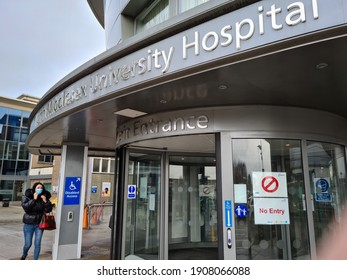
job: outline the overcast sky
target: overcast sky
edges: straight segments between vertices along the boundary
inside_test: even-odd
[[[15,98],[22,94],[26,94],[38,97],[42,97],[52,86],[69,73],[105,50],[105,38],[104,31],[93,14],[86,0],[0,0],[0,96]]]

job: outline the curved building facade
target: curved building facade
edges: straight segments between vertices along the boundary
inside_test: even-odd
[[[222,0],[98,1],[89,0],[91,9],[105,29],[107,50],[80,67],[53,86],[44,96],[30,116],[30,134],[27,141],[29,149],[34,154],[56,154],[62,156],[58,211],[59,229],[56,234],[53,255],[55,259],[79,258],[85,191],[89,187],[86,181],[86,163],[89,156],[112,156],[116,159],[111,259],[316,259],[318,242],[334,221],[337,226],[347,195],[346,168],[347,114],[345,109],[347,81],[344,76],[346,34],[347,5],[341,0],[226,1]],[[74,212],[74,221],[65,221],[69,212]],[[70,182],[76,182],[73,190]]]

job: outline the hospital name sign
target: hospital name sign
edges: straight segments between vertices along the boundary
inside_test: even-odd
[[[332,8],[339,10],[340,1],[305,0],[292,2],[287,0],[282,0],[274,4],[270,1],[253,4],[202,24],[138,51],[123,57],[103,67],[74,83],[60,92],[42,106],[35,116],[31,127],[31,131],[58,114],[106,95],[116,93],[122,90],[127,90],[131,91],[131,87],[159,77],[183,70],[207,62],[236,54],[266,44],[325,28],[332,24],[330,18],[327,23],[320,24],[318,19],[327,15],[320,16],[320,10],[332,13]],[[337,18],[333,24],[340,24],[343,19]],[[329,10],[324,9],[327,4],[329,1]],[[181,63],[188,60],[190,63]]]

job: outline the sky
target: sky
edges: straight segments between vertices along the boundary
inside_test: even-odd
[[[104,30],[95,17],[86,0],[0,0],[0,96],[16,98],[22,94],[26,94],[40,98],[53,86],[60,80],[79,66],[106,50]]]

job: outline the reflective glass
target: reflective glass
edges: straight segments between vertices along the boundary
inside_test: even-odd
[[[4,159],[11,159],[15,160],[17,159],[18,149],[18,142],[13,142],[7,141],[5,147]]]
[[[305,203],[305,192],[300,141],[292,140],[266,139],[236,139],[232,141],[235,210],[236,248],[237,259],[308,259],[310,254],[307,217]]]
[[[2,170],[2,174],[5,175],[15,175],[16,161],[14,160],[4,160],[3,163]]]
[[[170,156],[169,175],[169,250],[168,254],[170,260],[218,259],[218,250],[217,243],[218,239],[217,224],[217,205],[216,176],[215,157],[185,156]]]
[[[27,127],[28,129],[28,124],[30,113],[31,112],[27,112],[23,111],[22,114],[22,127]]]
[[[20,134],[20,138],[19,141],[22,142],[26,142],[26,140],[29,134],[29,132],[27,128],[21,128]]]
[[[169,19],[169,0],[161,0],[156,2],[153,6],[144,11],[136,20],[136,32],[138,33],[144,30],[146,30],[159,24]]]
[[[29,152],[26,148],[25,144],[20,144],[19,146],[19,150],[18,159],[21,160],[29,160]]]
[[[204,3],[208,2],[210,0],[179,0],[179,12],[184,12],[193,8]]]
[[[17,127],[8,126],[7,129],[6,140],[15,141],[19,141],[20,133],[20,129],[21,128]]]
[[[22,126],[21,125],[21,118],[22,112],[18,110],[12,109],[8,109],[9,113],[8,120],[8,125],[18,127]]]
[[[126,239],[126,258],[133,258],[135,255],[144,259],[159,259],[160,217],[161,176],[161,156],[153,154],[131,153],[129,157],[129,162],[128,183],[126,191],[128,195],[127,204]]]
[[[2,107],[0,107],[0,124],[5,125],[7,124],[8,112],[8,108]]]
[[[339,145],[319,142],[313,142],[307,141],[307,148],[310,179],[311,197],[313,204],[314,227],[316,243],[318,243],[321,238],[328,229],[332,226],[336,226],[340,218],[341,211],[345,206],[345,202],[347,198],[346,171],[346,160],[344,147]]]
[[[17,164],[16,173],[17,175],[26,176],[28,175],[29,163],[29,161],[18,161]]]

